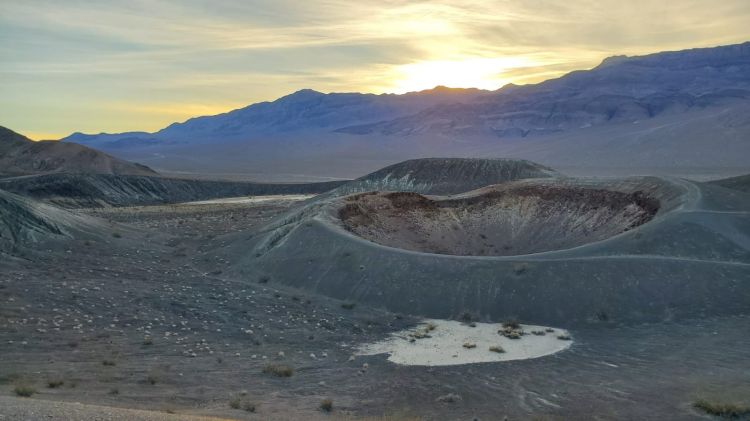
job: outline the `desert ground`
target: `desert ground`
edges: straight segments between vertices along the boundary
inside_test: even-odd
[[[610,323],[567,328],[573,340],[564,350],[540,358],[443,366],[403,365],[388,361],[388,354],[356,355],[361,346],[386,339],[394,332],[417,327],[422,319],[354,302],[335,300],[262,279],[239,279],[227,270],[230,262],[222,253],[227,234],[252,232],[301,202],[288,197],[264,200],[75,210],[111,222],[111,235],[98,239],[50,240],[13,258],[3,256],[0,280],[0,403],[0,419],[233,419],[422,419],[427,420],[514,419],[704,419],[708,416],[692,407],[697,399],[733,401],[750,395],[750,335],[747,316],[712,317],[639,325]],[[33,389],[32,397],[14,397],[18,386]],[[321,409],[321,402],[331,399],[332,411]]]

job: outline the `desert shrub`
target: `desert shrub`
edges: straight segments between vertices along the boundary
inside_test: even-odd
[[[158,374],[152,373],[146,377],[146,382],[151,385],[155,385],[159,380]]]
[[[294,369],[288,365],[280,364],[267,364],[263,369],[263,373],[270,374],[274,375],[278,377],[291,377],[294,373]]]
[[[467,349],[471,349],[476,348],[477,345],[475,343],[471,343],[467,342],[463,344],[463,347]]]
[[[529,267],[528,263],[515,263],[513,266],[513,270],[516,275],[520,275],[526,272],[529,268]]]
[[[597,312],[596,313],[596,317],[598,321],[605,322],[609,320],[609,318],[608,314],[604,311],[599,311]]]
[[[116,238],[120,238],[123,236],[118,232],[113,232],[112,235],[112,237]]]
[[[235,409],[242,409],[248,412],[254,413],[256,410],[256,405],[253,403],[248,401],[244,401],[239,397],[235,397],[229,401],[230,408]]]
[[[511,319],[502,323],[502,326],[506,328],[515,329],[519,329],[520,327],[520,322],[516,319]]]
[[[470,323],[474,321],[475,319],[474,315],[469,312],[464,312],[459,316],[459,320],[464,323]]]
[[[16,395],[22,397],[29,397],[38,392],[36,390],[34,387],[27,385],[17,385],[13,390]]]
[[[708,414],[724,418],[738,418],[748,416],[750,416],[750,406],[728,403],[714,402],[703,399],[701,399],[694,402],[693,406],[698,409]]]
[[[102,365],[107,366],[115,366],[116,364],[117,363],[113,360],[106,359],[102,361]]]
[[[52,379],[54,380],[49,380],[47,384],[49,388],[57,388],[63,385],[64,383],[64,381],[60,379]]]
[[[333,402],[332,400],[327,398],[327,399],[322,400],[320,404],[320,409],[326,412],[331,412],[333,409]]]
[[[489,349],[489,351],[499,353],[505,353],[506,351],[500,346],[490,346]]]
[[[153,345],[153,339],[150,337],[145,337],[142,343],[144,346],[148,346]]]
[[[341,306],[344,309],[351,310],[355,308],[356,304],[357,303],[349,302],[345,302],[347,303],[342,303]]]
[[[117,388],[113,388],[109,390],[108,394],[111,395],[118,395],[119,393],[119,389]]]
[[[564,340],[567,341],[571,340],[571,339],[570,335],[566,334],[561,334],[556,337],[560,340]]]

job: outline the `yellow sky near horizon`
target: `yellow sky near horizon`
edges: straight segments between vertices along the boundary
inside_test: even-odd
[[[512,0],[487,1],[473,0],[368,0],[355,3],[341,0],[268,0],[234,1],[182,0],[84,1],[29,0],[0,3],[0,112],[0,124],[36,139],[63,137],[75,131],[91,132],[153,131],[194,116],[214,114],[279,97],[304,88],[327,92],[401,93],[432,88],[437,85],[496,89],[507,83],[534,83],[578,69],[592,68],[608,56],[619,54],[635,55],[661,51],[746,42],[750,5],[746,0],[659,2],[636,0],[628,2],[609,0],[534,1]]]

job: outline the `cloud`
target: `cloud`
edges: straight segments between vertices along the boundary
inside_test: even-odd
[[[176,110],[204,112],[194,104],[209,104],[205,111],[271,99],[305,87],[326,91],[393,92],[434,82],[477,83],[487,88],[504,82],[529,83],[555,77],[573,69],[592,67],[611,54],[634,54],[745,41],[750,5],[746,0],[659,2],[651,0],[573,0],[564,2],[549,0],[422,0],[365,0],[356,2],[340,0],[255,0],[249,1],[187,0],[65,0],[29,0],[0,3],[0,90],[0,116],[4,124],[47,133],[76,131],[84,127],[100,131],[157,129],[176,119]],[[123,108],[103,107],[94,115],[86,110],[111,103],[129,104]],[[429,72],[431,78],[420,78],[419,71]],[[458,77],[457,73],[473,73],[472,77]]]

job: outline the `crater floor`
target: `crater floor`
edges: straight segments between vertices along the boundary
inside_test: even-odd
[[[453,197],[424,196],[416,193],[396,192],[365,193],[348,197],[338,211],[338,216],[346,229],[370,241],[392,247],[429,253],[470,256],[499,256],[528,254],[574,247],[608,238],[638,226],[652,219],[659,208],[659,201],[640,192],[628,193],[599,189],[563,186],[534,185],[509,187],[495,186]]]

